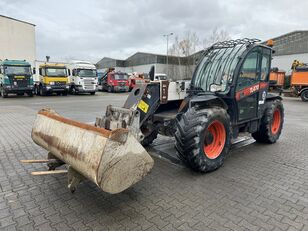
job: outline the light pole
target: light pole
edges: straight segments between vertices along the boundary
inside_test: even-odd
[[[167,76],[169,79],[169,71],[168,56],[168,48],[169,36],[172,36],[174,34],[172,32],[168,34],[165,34],[162,36],[166,37],[167,43],[167,47],[166,58],[167,72]]]

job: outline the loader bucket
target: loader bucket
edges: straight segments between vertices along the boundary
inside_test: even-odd
[[[38,112],[32,131],[32,138],[35,143],[47,150],[54,156],[67,164],[77,172],[94,183],[104,191],[113,194],[123,191],[142,179],[153,167],[154,161],[143,147],[130,132],[129,130],[121,128],[112,131],[64,118],[57,114],[56,112],[49,109],[43,109]]]

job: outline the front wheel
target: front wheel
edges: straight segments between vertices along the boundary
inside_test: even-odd
[[[308,100],[308,89],[304,90],[303,90],[300,96],[301,96],[302,101],[307,102]]]
[[[42,96],[46,96],[46,92],[41,85],[39,88],[39,95]]]
[[[252,133],[252,137],[258,142],[263,143],[269,143],[271,144],[276,142],[279,138],[281,134],[284,120],[284,109],[281,100],[277,99],[276,100],[267,102],[263,117],[262,117],[260,126],[258,131],[254,133]]]
[[[224,160],[231,146],[231,132],[230,119],[225,109],[216,107],[212,108],[198,110],[194,108],[189,109],[176,120],[176,125],[177,129],[175,134],[176,144],[176,149],[181,160],[188,166],[194,170],[200,172],[209,172],[215,170],[223,165]]]

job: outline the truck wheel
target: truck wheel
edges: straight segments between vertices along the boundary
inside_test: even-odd
[[[231,146],[231,133],[230,118],[225,109],[216,107],[206,109],[196,110],[195,108],[191,108],[186,112],[176,119],[176,125],[177,129],[175,135],[176,144],[175,145],[177,151],[180,159],[189,167],[198,172],[209,172],[215,170],[223,165],[224,160]]]
[[[284,109],[281,100],[275,100],[266,103],[266,109],[265,109],[263,117],[262,117],[260,126],[258,131],[254,133],[252,133],[252,137],[258,142],[263,143],[269,143],[271,144],[276,142],[279,138],[282,130],[284,119]]]
[[[308,100],[308,89],[307,89],[303,91],[302,90],[301,96],[300,94],[302,101],[307,102]]]
[[[41,86],[39,88],[39,92],[40,96],[45,96],[46,94],[46,93]]]
[[[39,89],[36,85],[34,89],[34,94],[36,95],[40,95]]]
[[[73,85],[73,87],[71,87],[70,92],[72,95],[76,95],[77,93],[76,89]]]
[[[96,92],[90,92],[91,95],[95,95]]]
[[[64,91],[62,94],[62,96],[67,96],[68,95],[68,91]]]

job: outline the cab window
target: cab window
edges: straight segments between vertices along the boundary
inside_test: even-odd
[[[266,50],[264,50],[262,55],[261,70],[261,81],[267,81],[268,79],[269,74],[270,58],[270,51]]]
[[[241,68],[241,69],[237,84],[237,90],[241,90],[245,88],[255,84],[258,83],[258,61],[259,53],[256,49],[255,51],[252,51],[246,58]]]

